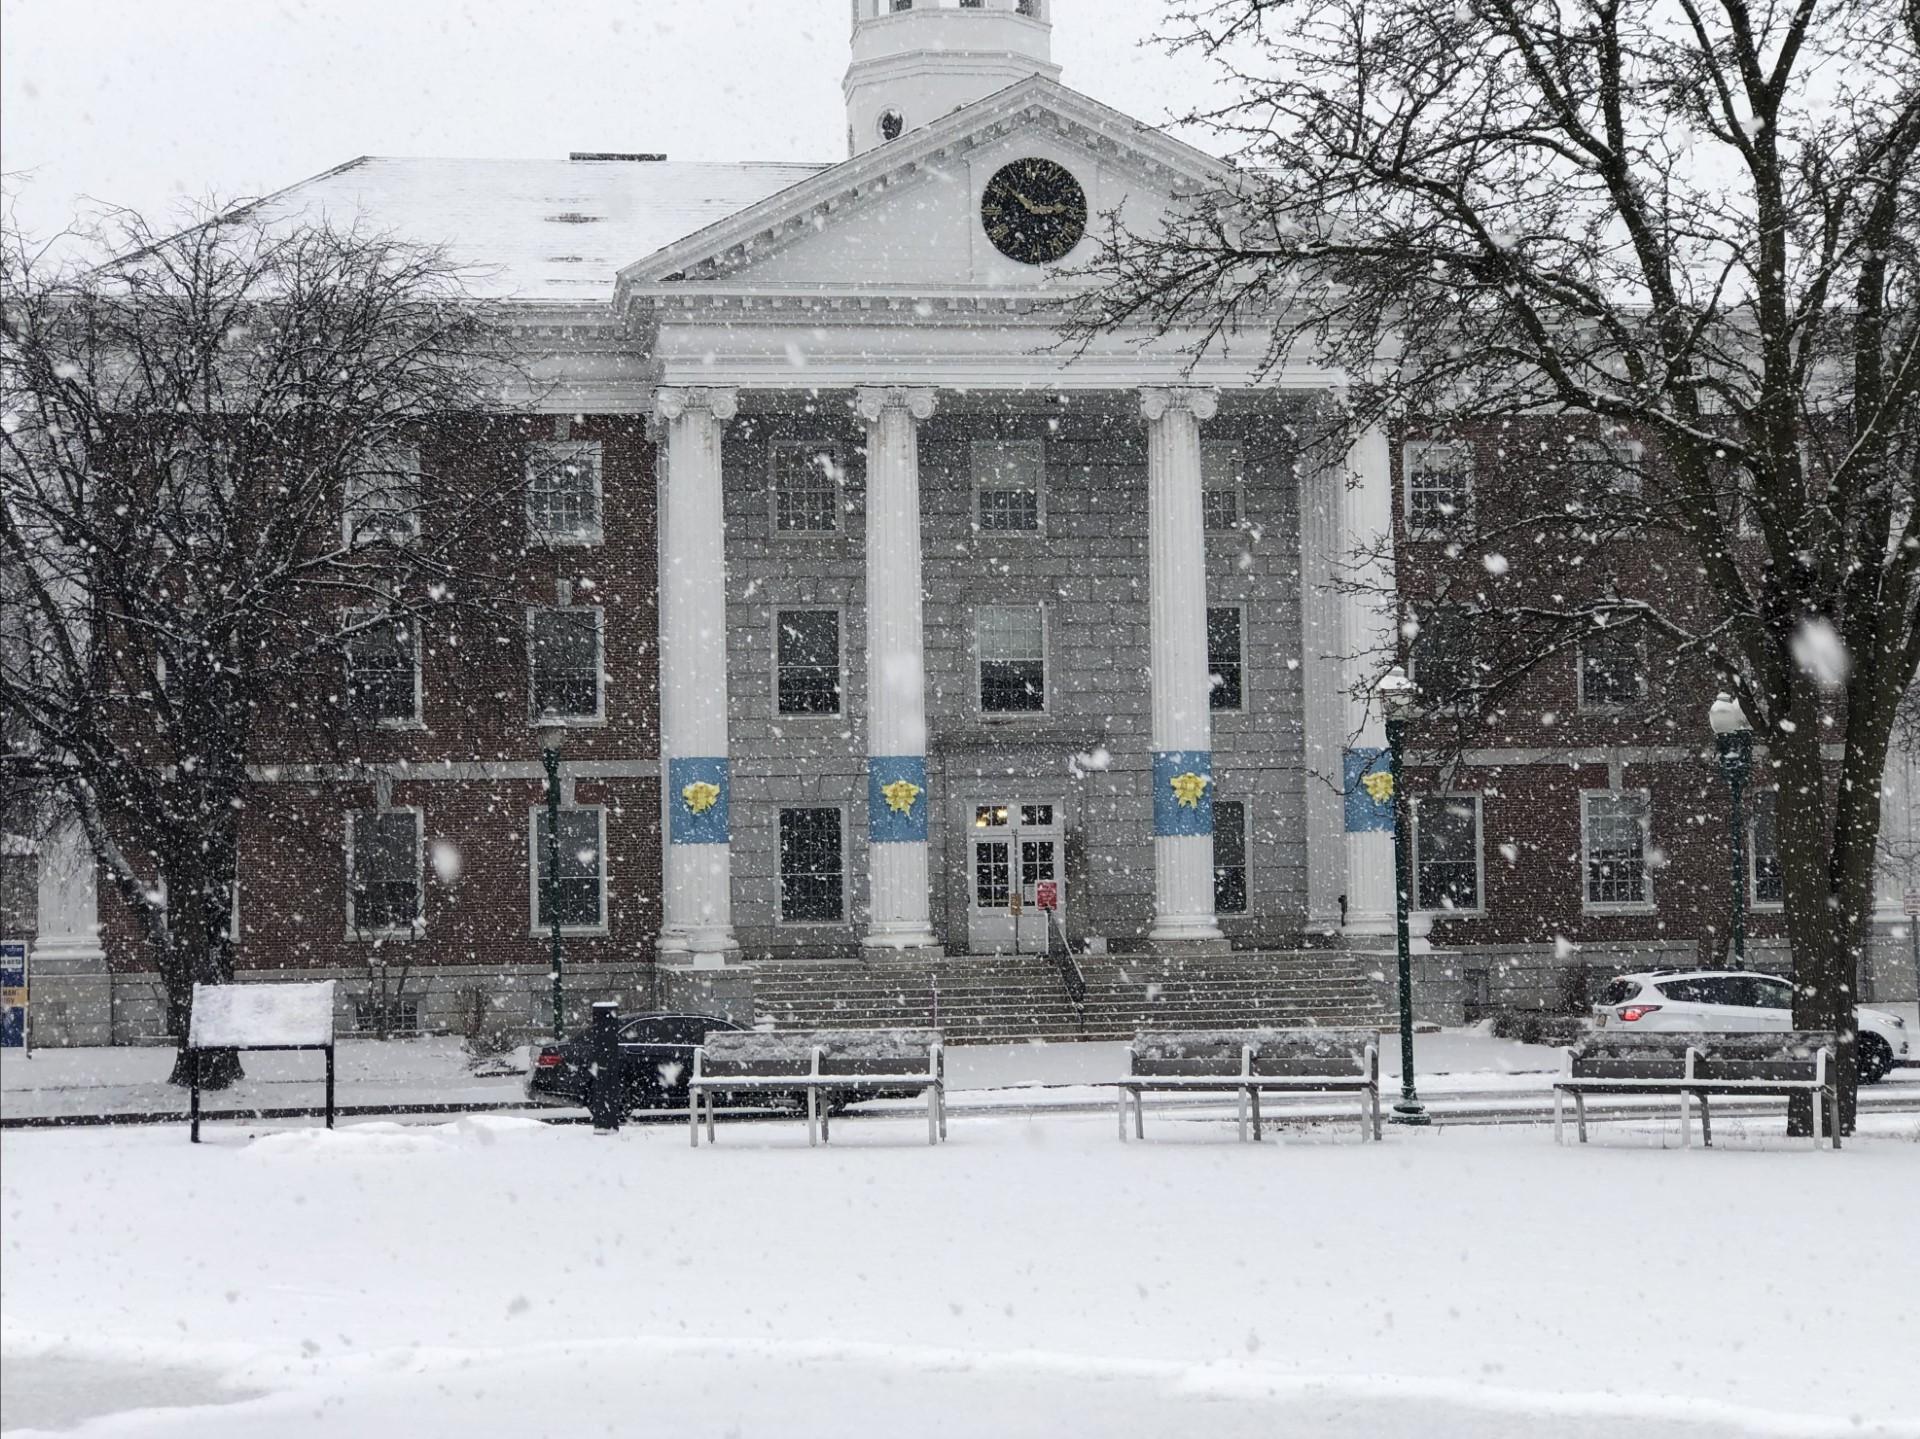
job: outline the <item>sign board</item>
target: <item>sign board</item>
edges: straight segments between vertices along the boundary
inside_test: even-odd
[[[188,1048],[196,1049],[325,1046],[333,1044],[335,981],[304,983],[194,985]]]
[[[1920,891],[1907,891],[1904,896],[1904,909],[1906,914],[1910,916],[1920,916]]]
[[[1057,881],[1036,881],[1036,907],[1044,911],[1053,911],[1058,909],[1058,892]]]
[[[0,940],[0,1048],[25,1047],[29,977],[28,945],[24,940]]]

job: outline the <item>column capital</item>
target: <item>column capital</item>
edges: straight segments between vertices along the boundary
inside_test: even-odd
[[[854,408],[861,417],[870,422],[877,421],[885,410],[902,407],[917,421],[924,421],[932,417],[936,407],[936,391],[930,387],[899,387],[863,386],[855,389]]]
[[[1198,421],[1207,421],[1215,416],[1218,410],[1219,390],[1207,387],[1143,387],[1139,392],[1142,415],[1150,422],[1159,422],[1173,409],[1186,409]]]
[[[738,390],[730,387],[703,387],[661,387],[654,391],[653,415],[657,421],[670,422],[689,412],[703,410],[709,412],[716,421],[730,421],[737,413]]]

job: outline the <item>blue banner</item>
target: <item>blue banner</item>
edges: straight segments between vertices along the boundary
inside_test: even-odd
[[[1344,759],[1345,830],[1350,833],[1391,831],[1395,825],[1389,752],[1385,748],[1367,747],[1346,750]]]
[[[1154,831],[1155,837],[1211,835],[1213,831],[1213,788],[1210,751],[1177,750],[1153,752]]]
[[[24,1047],[28,998],[28,949],[26,941],[0,941],[0,1047]]]
[[[925,756],[877,756],[869,758],[868,815],[869,840],[873,843],[925,842],[928,838],[929,797]]]
[[[669,842],[673,844],[726,844],[730,839],[729,807],[730,802],[729,763],[727,757],[676,757],[668,760],[668,780]]]

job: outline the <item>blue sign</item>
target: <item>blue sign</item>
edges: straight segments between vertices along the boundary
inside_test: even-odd
[[[1155,751],[1152,756],[1154,796],[1154,835],[1159,836],[1199,836],[1213,834],[1213,788],[1210,750]]]
[[[925,842],[928,837],[928,815],[929,807],[927,765],[924,756],[870,756],[868,805],[869,841],[875,843]]]
[[[726,757],[672,757],[668,762],[669,843],[676,844],[726,844],[729,840],[729,763]]]
[[[0,941],[0,1047],[23,1047],[25,1043],[28,994],[28,949],[26,941]]]
[[[1394,811],[1391,786],[1390,755],[1385,748],[1366,747],[1346,750],[1344,759],[1345,830],[1350,833],[1390,831],[1394,828]]]

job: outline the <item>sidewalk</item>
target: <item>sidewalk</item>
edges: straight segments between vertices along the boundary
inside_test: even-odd
[[[525,1050],[473,1073],[457,1038],[394,1040],[342,1040],[337,1049],[337,1105],[343,1114],[501,1109],[559,1116],[572,1111],[525,1106]],[[119,1047],[0,1053],[0,1120],[12,1123],[142,1116],[185,1116],[186,1094],[165,1082],[174,1056],[172,1049]],[[995,1110],[1062,1112],[1111,1107],[1114,1093],[1103,1085],[1126,1071],[1123,1042],[967,1045],[947,1050],[950,1109],[957,1112]],[[1550,1077],[1562,1065],[1559,1049],[1500,1040],[1476,1028],[1416,1035],[1417,1087],[1436,1118],[1489,1120],[1538,1116],[1551,1111]],[[267,1052],[245,1056],[246,1078],[232,1088],[206,1096],[208,1113],[317,1109],[321,1102],[321,1056]],[[1906,1069],[1864,1094],[1870,1107],[1920,1108],[1920,1070]],[[1305,1119],[1351,1116],[1353,1102],[1305,1096],[1268,1104],[1275,1116]],[[1381,1042],[1383,1090],[1398,1089],[1398,1038],[1386,1033]],[[1172,1096],[1149,1106],[1171,1110],[1219,1110],[1219,1100]]]

